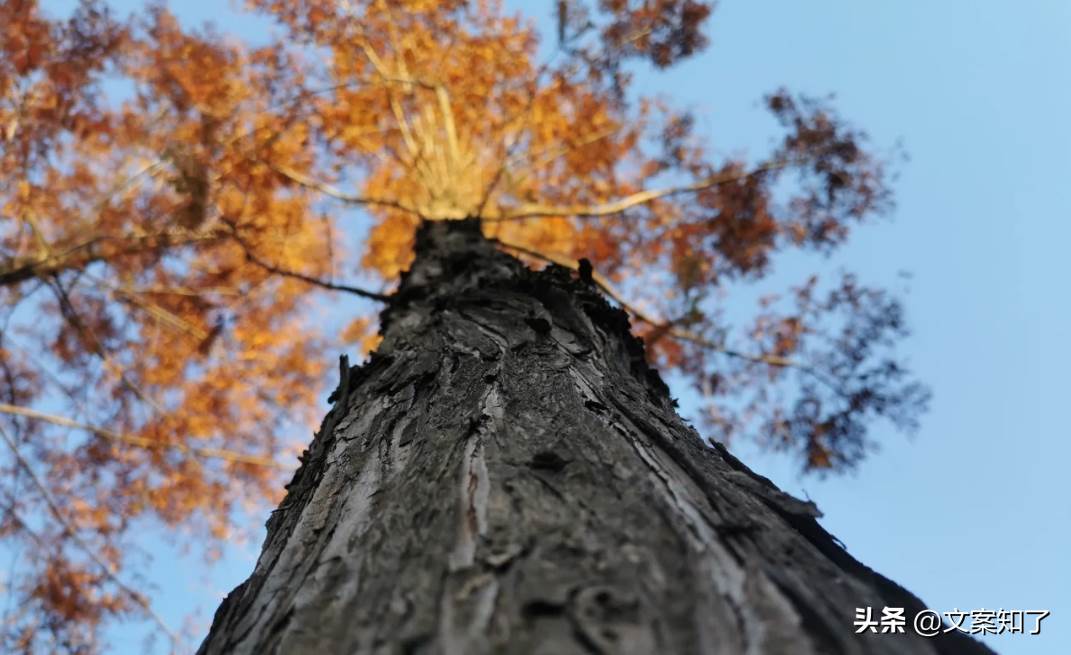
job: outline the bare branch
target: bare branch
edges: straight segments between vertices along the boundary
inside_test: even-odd
[[[368,42],[362,38],[357,38],[356,42],[363,52],[378,76],[385,81],[410,85],[419,83],[415,81],[402,78],[396,78],[388,73],[382,61]],[[417,157],[418,151],[403,109],[392,91],[388,90],[388,100],[397,121],[407,148],[413,158]]]
[[[150,450],[172,450],[197,456],[284,470],[290,470],[290,468],[277,462],[270,458],[214,448],[193,447],[178,443],[166,444],[141,437],[117,432],[104,428],[83,423],[61,416],[44,413],[28,408],[0,402],[0,413],[19,416],[41,421],[64,427],[68,427],[85,431],[107,440]]]

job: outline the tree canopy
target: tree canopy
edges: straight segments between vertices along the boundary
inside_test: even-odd
[[[8,0],[0,5],[0,432],[3,441],[0,536],[35,550],[10,591],[23,600],[3,620],[2,644],[16,650],[95,650],[102,621],[153,612],[134,582],[129,546],[141,521],[154,520],[216,544],[237,529],[238,514],[277,501],[297,443],[321,412],[322,393],[336,352],[375,348],[375,315],[355,316],[339,334],[320,327],[338,293],[383,302],[411,260],[414,230],[423,221],[479,218],[488,238],[535,265],[590,266],[599,285],[631,314],[652,362],[692,383],[703,399],[703,430],[719,442],[748,437],[797,457],[804,471],[848,470],[868,452],[867,427],[880,417],[909,430],[928,399],[893,350],[906,329],[897,298],[848,274],[833,280],[810,275],[775,295],[751,296],[779,260],[801,252],[830,257],[859,225],[887,213],[892,204],[886,160],[824,100],[773,89],[763,102],[782,127],[768,152],[728,157],[696,134],[694,117],[667,98],[646,96],[633,84],[637,70],[667,68],[702,49],[712,3],[689,0],[562,0],[548,5],[558,29],[549,35],[493,0],[251,0],[248,9],[276,20],[276,33],[263,45],[244,44],[210,27],[190,31],[161,3],[122,18],[95,0],[84,0],[70,16],[54,16],[31,0]],[[370,226],[359,252],[347,252],[345,236],[362,220]],[[745,319],[724,309],[728,297],[755,307]]]

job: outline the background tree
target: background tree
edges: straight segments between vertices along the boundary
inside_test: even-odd
[[[11,1],[0,6],[4,34],[0,64],[0,255],[0,292],[5,295],[2,366],[6,490],[1,531],[42,555],[20,578],[23,603],[4,623],[4,637],[15,649],[93,648],[101,620],[151,609],[127,578],[131,528],[148,517],[214,540],[234,531],[236,512],[276,499],[291,436],[312,421],[330,350],[374,347],[376,325],[362,315],[339,335],[319,331],[311,315],[326,294],[348,293],[382,301],[411,260],[414,230],[421,222],[476,217],[496,243],[537,263],[591,261],[595,280],[632,314],[655,364],[684,374],[704,396],[706,434],[723,442],[746,434],[798,457],[803,468],[820,472],[847,469],[866,453],[866,425],[879,416],[908,428],[927,399],[889,349],[905,330],[896,299],[849,276],[829,281],[809,277],[777,297],[761,297],[746,322],[727,315],[724,299],[747,297],[777,259],[795,251],[832,254],[856,225],[890,208],[883,162],[824,102],[775,91],[765,101],[784,127],[778,146],[750,160],[719,156],[692,135],[690,116],[632,89],[630,69],[640,61],[663,68],[703,47],[707,2],[557,2],[557,46],[540,60],[535,29],[494,2],[377,2],[252,2],[253,9],[276,18],[284,31],[267,46],[246,47],[210,31],[188,33],[162,5],[121,21],[96,2],[86,2],[68,19],[50,19],[33,2]],[[363,208],[372,221],[358,271],[341,268],[350,205]],[[338,274],[366,276],[364,287],[337,281]]]

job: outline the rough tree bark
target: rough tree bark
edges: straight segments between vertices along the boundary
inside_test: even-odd
[[[426,653],[430,654],[751,653],[990,653],[988,649],[956,632],[931,640],[907,634],[854,635],[854,608],[906,607],[908,618],[924,605],[907,591],[856,561],[816,521],[816,507],[784,494],[720,447],[710,448],[677,416],[660,376],[646,365],[641,343],[630,334],[626,315],[608,305],[592,284],[557,266],[535,273],[482,239],[476,222],[429,223],[419,231],[416,260],[382,318],[384,340],[367,364],[344,371],[332,408],[267,526],[267,539],[253,575],[225,598],[198,653]]]

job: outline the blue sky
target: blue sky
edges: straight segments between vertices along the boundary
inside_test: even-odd
[[[837,107],[883,146],[901,139],[912,159],[901,167],[894,221],[860,231],[843,262],[866,278],[896,286],[896,271],[912,272],[906,304],[914,335],[901,350],[935,393],[933,407],[913,440],[883,429],[875,434],[884,446],[852,476],[827,480],[799,479],[788,461],[747,452],[744,460],[788,490],[813,498],[826,514],[823,524],[859,559],[914,591],[933,609],[1023,608],[1052,610],[1039,637],[1003,636],[988,641],[1000,653],[1071,653],[1071,502],[1065,470],[1071,434],[1063,409],[1070,359],[1065,341],[1071,334],[1070,274],[1064,249],[1071,235],[1071,126],[1071,4],[1064,2],[789,2],[724,0],[712,20],[712,45],[705,56],[649,83],[708,115],[719,137],[761,144],[761,119],[753,100],[779,83],[809,93],[837,92]]]
[[[963,0],[880,2],[849,0],[722,0],[710,23],[711,46],[704,55],[664,74],[640,73],[637,83],[644,90],[664,93],[694,111],[717,149],[762,151],[772,133],[772,122],[757,105],[762,95],[780,86],[816,95],[835,91],[837,108],[883,148],[901,140],[911,159],[900,167],[894,220],[864,228],[838,261],[871,282],[904,288],[899,271],[911,272],[906,305],[913,334],[901,351],[935,394],[932,408],[914,439],[880,427],[873,433],[883,446],[852,475],[824,480],[798,477],[793,462],[741,447],[742,459],[792,493],[812,498],[826,514],[823,523],[858,559],[907,587],[937,611],[1005,608],[1051,610],[1039,636],[994,636],[986,641],[1004,655],[1071,653],[1071,498],[1066,470],[1071,456],[1071,429],[1065,412],[1071,367],[1071,266],[1066,252],[1071,234],[1071,3],[1061,0],[1014,3]],[[208,621],[222,594],[249,575],[259,544],[230,547],[219,565],[207,571],[198,556],[175,553],[165,535],[146,537],[145,547],[157,553],[152,573],[158,609],[176,626],[192,610]],[[256,37],[264,23],[237,16],[224,3],[189,0],[171,4],[187,23],[213,19],[225,30]],[[142,628],[128,626],[111,632],[116,652],[138,652]],[[546,21],[552,2],[507,2]],[[43,2],[61,12],[70,2]],[[138,4],[129,0],[115,4],[125,10]]]

